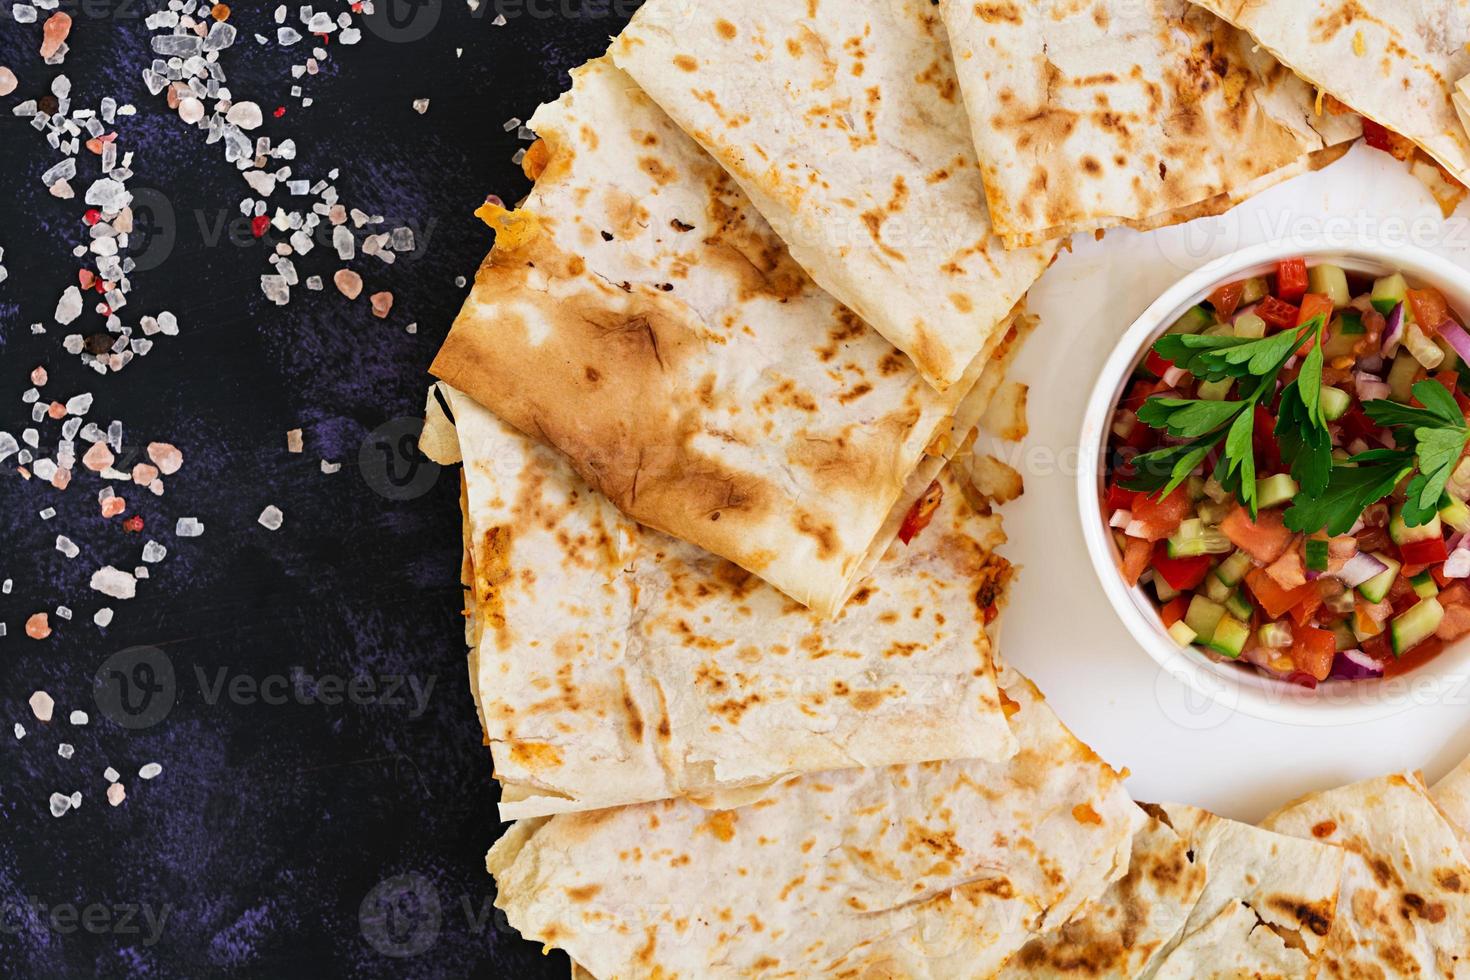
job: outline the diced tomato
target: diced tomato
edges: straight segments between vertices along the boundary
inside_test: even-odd
[[[1139,495],[1137,491],[1128,490],[1116,484],[1107,487],[1106,501],[1110,510],[1131,510],[1136,499]]]
[[[1268,510],[1259,512],[1257,520],[1252,521],[1245,508],[1237,505],[1220,525],[1220,529],[1235,546],[1245,551],[1258,561],[1268,564],[1278,559],[1290,544],[1294,534],[1285,528],[1280,512]],[[1272,613],[1273,619],[1281,613]]]
[[[1291,545],[1276,561],[1266,566],[1266,573],[1284,590],[1294,590],[1307,583],[1306,572],[1300,548]]]
[[[1254,568],[1246,574],[1246,585],[1268,617],[1274,620],[1280,618],[1304,600],[1310,595],[1316,595],[1316,588],[1310,583],[1294,590],[1284,590],[1261,568]]]
[[[1238,308],[1244,291],[1244,281],[1238,281],[1220,286],[1213,291],[1207,299],[1215,311],[1218,319],[1225,321],[1230,319]]]
[[[1329,676],[1335,656],[1336,648],[1334,635],[1329,631],[1309,626],[1299,625],[1293,628],[1294,641],[1291,650],[1291,657],[1298,670],[1310,675],[1320,682]]]
[[[898,533],[899,539],[906,545],[929,525],[943,498],[943,486],[936,479],[926,490],[923,496],[914,504],[905,518]]]
[[[1165,373],[1174,366],[1172,361],[1167,360],[1150,348],[1144,362],[1144,368],[1156,377],[1162,378]]]
[[[1318,685],[1318,679],[1312,674],[1301,671],[1294,671],[1287,675],[1286,680],[1290,683],[1310,689],[1315,689]]]
[[[1254,408],[1253,429],[1253,447],[1262,470],[1266,472],[1283,470],[1284,465],[1275,431],[1277,420],[1266,407],[1258,403]]]
[[[1279,261],[1278,267],[1276,295],[1290,302],[1296,302],[1306,293],[1308,286],[1308,276],[1305,258],[1297,257]]]
[[[1192,590],[1200,584],[1210,569],[1211,560],[1209,555],[1176,559],[1169,556],[1167,542],[1159,541],[1155,546],[1152,556],[1152,565],[1155,570],[1173,588],[1181,591]]]
[[[1296,325],[1303,326],[1314,318],[1320,315],[1325,323],[1331,319],[1335,306],[1330,298],[1322,294],[1308,293],[1302,299]],[[1311,348],[1311,340],[1300,349],[1308,352]]]
[[[1376,635],[1362,641],[1360,647],[1364,653],[1381,663],[1392,662],[1395,658],[1387,632],[1381,632]]]
[[[1375,430],[1374,425],[1363,410],[1360,402],[1354,401],[1347,413],[1338,420],[1348,441],[1355,439],[1362,439],[1367,442],[1374,436]]]
[[[1129,537],[1125,547],[1122,562],[1122,573],[1126,582],[1130,587],[1136,585],[1139,579],[1148,566],[1153,550],[1152,544],[1146,540]]]
[[[1450,318],[1449,308],[1442,294],[1431,286],[1421,289],[1408,289],[1408,300],[1416,322],[1426,333],[1437,330],[1439,325]]]
[[[1282,329],[1292,327],[1297,324],[1300,311],[1297,306],[1272,296],[1268,296],[1256,306],[1255,313],[1269,325]]]
[[[1470,633],[1470,607],[1462,605],[1456,605],[1445,608],[1445,613],[1435,634],[1438,638],[1445,641],[1453,641]]]
[[[1407,565],[1432,565],[1444,562],[1448,557],[1448,551],[1445,540],[1441,537],[1437,536],[1425,540],[1406,543],[1400,546],[1400,551],[1403,561]]]
[[[1353,617],[1353,630],[1360,637],[1370,637],[1378,635],[1383,629],[1382,622],[1376,619],[1373,613],[1375,607],[1359,598],[1355,601]]]
[[[1135,501],[1132,511],[1134,520],[1143,524],[1148,540],[1155,541],[1167,537],[1173,533],[1190,513],[1191,505],[1186,488],[1181,486],[1161,500],[1152,495],[1140,494]]]
[[[1140,379],[1134,383],[1125,397],[1120,403],[1120,408],[1130,411],[1136,412],[1144,403],[1149,398],[1165,387],[1162,383]]]
[[[1437,598],[1444,608],[1457,605],[1465,605],[1470,606],[1470,587],[1466,586],[1464,580],[1452,580],[1452,584],[1442,585],[1441,591]]]
[[[1365,141],[1370,146],[1387,153],[1402,161],[1407,161],[1413,158],[1416,147],[1412,141],[1365,117],[1362,122]]]
[[[1301,594],[1301,600],[1288,611],[1294,623],[1298,626],[1305,626],[1321,608],[1324,603],[1320,593],[1311,582],[1293,591],[1293,595]]]
[[[1188,608],[1188,603],[1185,596],[1177,596],[1162,607],[1160,613],[1162,621],[1166,629],[1171,627],[1176,623],[1182,620]]]

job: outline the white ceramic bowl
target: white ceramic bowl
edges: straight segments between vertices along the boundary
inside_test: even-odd
[[[1126,332],[1104,366],[1088,403],[1080,437],[1079,502],[1084,537],[1093,566],[1113,607],[1138,642],[1159,665],[1202,695],[1257,718],[1302,725],[1341,725],[1370,721],[1470,692],[1470,639],[1453,644],[1422,666],[1401,676],[1375,680],[1327,682],[1312,690],[1267,676],[1247,667],[1211,661],[1198,650],[1181,648],[1165,631],[1152,598],[1142,585],[1130,588],[1122,578],[1104,504],[1103,464],[1112,416],[1134,370],[1150,345],[1191,306],[1200,302],[1219,284],[1275,271],[1278,260],[1305,255],[1309,265],[1328,262],[1356,272],[1378,275],[1400,270],[1414,284],[1438,287],[1455,310],[1470,314],[1470,273],[1445,259],[1409,246],[1388,246],[1368,240],[1315,246],[1296,240],[1252,246],[1216,260],[1185,277],[1156,300]]]

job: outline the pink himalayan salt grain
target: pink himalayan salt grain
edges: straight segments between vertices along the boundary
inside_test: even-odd
[[[48,375],[44,366],[37,366],[31,373],[30,378],[32,385],[37,387],[44,386],[48,379]]]
[[[66,468],[58,468],[55,472],[50,482],[53,487],[58,490],[64,490],[68,487],[71,480],[72,473],[70,469]]]
[[[48,406],[47,415],[54,420],[59,420],[65,417],[67,413],[64,403],[54,401]]]
[[[392,309],[394,298],[392,292],[384,291],[373,294],[370,298],[373,315],[380,319],[386,318]]]
[[[38,640],[47,638],[51,633],[48,614],[44,612],[39,612],[28,618],[25,625],[25,632],[30,638]],[[49,720],[49,709],[47,713],[48,717],[40,720]]]
[[[159,472],[164,475],[171,475],[177,472],[182,465],[183,459],[181,451],[171,444],[158,442],[147,444],[147,455],[157,467]]]
[[[135,483],[141,486],[147,486],[156,480],[159,474],[157,467],[144,463],[137,463],[132,470],[132,478]]]
[[[72,25],[72,18],[67,13],[58,11],[49,17],[43,25],[43,39],[39,52],[43,59],[49,58],[56,54],[68,36]]]
[[[45,691],[37,690],[30,696],[28,703],[36,719],[42,722],[48,722],[52,719],[55,703],[53,698]]]
[[[341,293],[350,300],[355,300],[360,294],[363,288],[363,282],[361,276],[354,271],[347,269],[339,269],[333,276],[334,283]]]
[[[97,442],[92,445],[83,456],[82,463],[88,469],[95,472],[100,472],[111,466],[116,459],[105,442]]]
[[[105,518],[110,518],[121,514],[126,508],[126,504],[125,499],[119,496],[113,496],[102,501],[101,506],[101,515]]]
[[[110,805],[115,807],[121,804],[126,797],[126,792],[122,783],[118,782],[110,785],[106,793],[106,797]]]

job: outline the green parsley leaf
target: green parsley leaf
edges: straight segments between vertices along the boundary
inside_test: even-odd
[[[1244,403],[1237,401],[1217,401],[1154,397],[1147,400],[1138,413],[1139,420],[1155,429],[1164,429],[1174,436],[1186,438],[1194,438],[1208,434],[1231,422]]]
[[[1429,412],[1439,417],[1441,423],[1448,427],[1463,429],[1465,425],[1465,419],[1452,394],[1438,381],[1426,379],[1415,384],[1411,389],[1415,397]]]
[[[1284,524],[1288,529],[1309,534],[1325,529],[1331,535],[1343,534],[1350,530],[1364,510],[1373,503],[1389,495],[1403,478],[1413,471],[1413,457],[1408,453],[1399,453],[1394,463],[1386,461],[1377,465],[1339,466],[1333,468],[1327,489],[1320,495],[1299,497],[1284,515]]]

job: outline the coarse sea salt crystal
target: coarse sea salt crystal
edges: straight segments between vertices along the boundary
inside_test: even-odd
[[[204,531],[204,524],[193,517],[181,517],[176,523],[175,532],[176,536],[189,538],[201,536]]]
[[[64,815],[71,807],[71,800],[69,796],[59,793],[52,793],[49,799],[49,805],[50,811],[53,816],[58,818]]]
[[[69,723],[75,726],[86,726],[89,722],[89,716],[85,711],[77,710],[73,710],[68,717]]]
[[[149,540],[144,546],[142,553],[142,558],[144,562],[151,563],[156,563],[164,559],[167,553],[167,548],[155,540]]]
[[[74,754],[74,747],[69,743],[59,743],[58,750],[58,755],[64,759],[71,759]]]
[[[145,780],[150,780],[162,773],[162,766],[155,762],[146,764],[140,768],[138,773],[139,777]]]
[[[120,777],[120,773],[115,768],[108,766],[104,771],[103,775],[107,782],[112,783],[116,783]]]
[[[90,587],[94,590],[117,599],[130,599],[136,596],[136,580],[134,576],[108,564],[97,570],[90,579]]]
[[[340,463],[322,459],[320,465],[321,473],[329,475],[334,474],[340,471],[341,467]]]
[[[101,607],[94,613],[93,620],[94,624],[100,628],[104,628],[110,624],[113,620],[114,612],[110,607]]]
[[[60,552],[69,559],[77,557],[80,552],[80,548],[70,539],[63,535],[58,535],[55,544],[56,550]]]
[[[262,526],[272,531],[278,530],[283,524],[283,514],[281,510],[274,505],[268,505],[259,516],[258,521]]]
[[[23,739],[26,735],[26,730],[20,722],[16,722],[13,727],[14,735],[17,740]]]
[[[28,702],[31,709],[38,721],[49,722],[52,717],[55,703],[51,696],[44,691],[38,690],[31,695]]]

